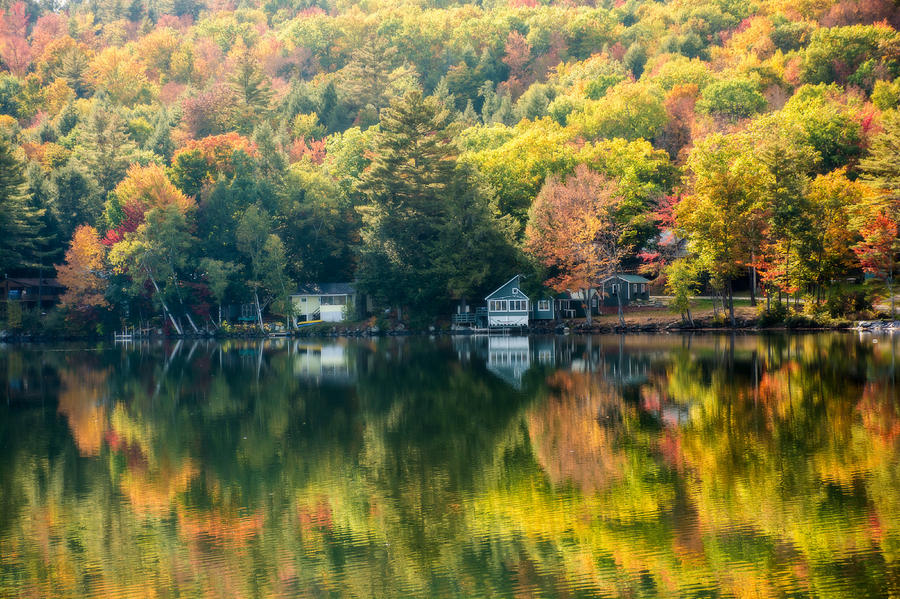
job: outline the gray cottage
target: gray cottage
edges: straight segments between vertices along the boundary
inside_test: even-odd
[[[516,275],[499,288],[485,298],[487,302],[487,318],[489,327],[527,327],[529,322],[530,304],[528,296],[523,293],[520,288],[521,275]]]
[[[607,277],[600,282],[600,294],[602,298],[603,305],[608,307],[617,306],[619,302],[619,295],[621,294],[622,305],[627,305],[636,300],[646,301],[649,300],[649,280],[639,275],[621,274]]]

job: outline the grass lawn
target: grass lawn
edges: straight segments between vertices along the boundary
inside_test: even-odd
[[[626,323],[631,325],[664,324],[680,320],[680,313],[668,305],[662,306],[632,306],[623,308]],[[700,298],[691,300],[691,310],[694,320],[713,318],[713,299]],[[735,297],[735,317],[745,319],[755,317],[757,313],[757,308],[750,305],[749,297],[743,298]],[[603,307],[603,315],[594,317],[594,321],[602,325],[613,325],[618,323],[617,311],[615,307]],[[717,299],[716,303],[721,313],[721,306]]]

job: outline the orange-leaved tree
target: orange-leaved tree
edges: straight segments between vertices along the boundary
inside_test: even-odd
[[[81,225],[75,231],[70,245],[65,257],[65,263],[57,267],[57,279],[67,289],[60,301],[62,307],[82,316],[108,305],[104,295],[107,283],[103,276],[105,268],[106,247],[101,243],[97,230],[87,225]]]
[[[144,221],[145,213],[155,208],[164,208],[175,205],[179,212],[186,216],[192,212],[196,206],[194,201],[179,190],[169,179],[161,165],[151,164],[147,166],[131,165],[126,176],[114,189],[106,210],[106,218],[110,226],[104,243],[111,245],[123,239],[126,233],[134,232]]]
[[[171,174],[173,182],[188,195],[198,196],[203,186],[213,182],[220,174],[230,177],[235,173],[235,153],[240,151],[248,156],[256,157],[259,153],[255,144],[247,138],[235,132],[220,135],[213,135],[197,140],[191,140],[176,152],[172,160]]]
[[[132,280],[134,290],[141,289],[146,281],[150,280],[166,315],[180,335],[182,330],[164,300],[167,288],[173,289],[185,316],[196,333],[198,329],[185,306],[181,295],[178,273],[185,264],[187,250],[191,245],[192,218],[196,203],[175,187],[159,165],[133,165],[125,178],[115,188],[108,203],[106,217],[111,227],[102,243],[111,246],[109,261],[118,273],[127,273]]]
[[[603,276],[619,274],[623,260],[631,250],[631,246],[624,240],[628,225],[620,215],[623,199],[615,182],[580,164],[565,181],[555,177],[549,177],[532,205],[526,230],[526,250],[540,260],[552,273],[546,283],[558,291],[580,291],[585,301],[587,323],[591,323],[590,296]],[[620,322],[624,324],[620,293],[618,313]]]

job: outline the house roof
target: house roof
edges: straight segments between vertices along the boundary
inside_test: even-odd
[[[46,287],[63,287],[56,278],[45,278],[41,279],[37,278],[30,278],[10,277],[5,279],[9,284],[10,287],[32,287],[36,288],[41,286]]]
[[[337,283],[308,283],[300,285],[294,295],[354,295],[356,292],[352,283],[346,282],[341,282]]]
[[[513,282],[521,278],[521,274],[517,274],[510,279],[490,294],[486,296],[486,300],[490,299],[503,289]],[[527,295],[519,289],[519,294],[525,299],[529,299]]]
[[[605,277],[601,282],[602,283],[614,278],[618,278],[626,282],[631,283],[650,283],[649,279],[639,275],[623,274]]]

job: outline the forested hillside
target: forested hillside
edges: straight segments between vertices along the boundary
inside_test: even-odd
[[[479,299],[517,271],[560,290],[592,288],[605,273],[642,271],[658,277],[681,304],[702,286],[729,299],[736,282],[746,288],[753,279],[769,298],[803,295],[837,315],[858,308],[840,286],[866,273],[890,286],[896,266],[900,152],[900,9],[894,0],[711,0],[568,2],[289,1],[199,3],[192,0],[102,0],[70,3],[0,2],[0,271],[10,276],[57,277],[68,289],[53,317],[78,330],[156,316],[183,323],[215,321],[216,305],[258,301],[280,316],[288,312],[287,296],[301,282],[355,281],[384,307],[402,307],[422,319],[445,312],[457,298]]]

